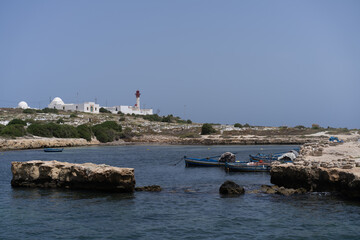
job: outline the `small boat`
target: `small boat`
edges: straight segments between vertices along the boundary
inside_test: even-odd
[[[271,164],[267,162],[263,162],[259,161],[260,162],[242,162],[226,163],[225,166],[225,170],[228,172],[269,172],[271,168]]]
[[[263,154],[259,153],[256,155],[249,155],[250,159],[250,161],[274,161],[279,160],[277,159],[285,153],[268,154]]]
[[[62,152],[63,150],[63,148],[44,148],[44,152]]]
[[[201,158],[203,159],[195,158],[189,158],[185,156],[184,155],[185,165],[187,167],[193,166],[197,166],[214,167],[225,166],[225,162],[221,162],[217,159],[209,158]]]
[[[269,162],[276,161],[280,159],[285,155],[289,153],[294,153],[294,155],[295,159],[298,155],[299,150],[297,147],[296,149],[288,151],[289,152],[283,152],[271,154],[263,154],[259,153],[255,155],[249,155],[250,161],[258,161]]]

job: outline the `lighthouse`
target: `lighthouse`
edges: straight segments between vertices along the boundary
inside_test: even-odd
[[[138,89],[135,94],[136,98],[136,102],[135,107],[139,109],[140,109],[140,92]]]

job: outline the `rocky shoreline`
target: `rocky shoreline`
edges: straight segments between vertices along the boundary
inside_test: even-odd
[[[29,139],[22,138],[18,139],[0,139],[0,151],[13,150],[36,149],[40,148],[55,147],[66,147],[85,146],[98,144],[98,142],[97,141],[93,142],[89,142],[84,139],[76,138],[31,138]]]
[[[322,143],[304,144],[301,148],[299,157],[292,163],[273,165],[271,172],[271,183],[286,188],[303,188],[308,191],[317,192],[336,192],[351,198],[360,199],[360,142],[356,141],[335,144],[327,143]]]
[[[102,145],[111,146],[135,144],[158,144],[181,145],[253,145],[290,144],[299,145],[314,141],[319,141],[319,138],[286,137],[279,137],[267,138],[250,136],[252,137],[247,137],[228,139],[217,137],[211,138],[207,137],[197,138],[183,138],[165,135],[145,135],[140,137],[136,137],[126,140],[120,140],[104,144],[96,140],[89,142],[84,139],[78,138],[42,138],[38,137],[30,138],[4,139],[0,139],[0,151],[12,150],[35,149],[50,147],[64,147],[87,146]]]

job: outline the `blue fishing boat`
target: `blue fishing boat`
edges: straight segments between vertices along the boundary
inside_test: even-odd
[[[200,158],[202,159],[196,158],[189,158],[185,156],[184,155],[185,165],[187,167],[196,166],[213,167],[225,166],[225,162],[221,162],[217,159],[209,158]]]
[[[63,148],[44,148],[44,152],[62,152],[63,150]]]
[[[271,169],[271,164],[267,162],[262,162],[258,161],[260,162],[239,162],[229,163],[225,163],[225,170],[228,172],[269,172]]]
[[[225,162],[235,162],[235,158],[236,158],[235,154],[228,152],[226,152],[218,156],[214,156],[205,158],[189,158],[185,156],[184,155],[185,165],[186,167],[195,166],[214,167],[225,166]]]

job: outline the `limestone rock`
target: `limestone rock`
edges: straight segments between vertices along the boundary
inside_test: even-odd
[[[234,182],[232,181],[225,181],[221,186],[219,190],[219,193],[222,195],[240,195],[245,193],[245,189]]]
[[[270,186],[268,185],[262,185],[261,187],[261,191],[268,194],[278,194],[287,196],[295,194],[303,194],[307,192],[306,189],[302,188],[297,189],[280,187],[275,185]]]
[[[160,186],[156,185],[150,185],[152,186],[137,187],[136,186],[135,191],[143,191],[156,192],[160,192],[162,190]]]
[[[12,162],[12,166],[11,168],[13,176],[11,183],[12,187],[31,187],[54,188],[63,188],[82,189],[99,190],[115,192],[133,192],[135,185],[134,168],[122,168],[109,166],[104,164],[98,165],[90,163],[78,164],[74,164],[66,162],[32,160],[34,161],[22,162]]]
[[[346,196],[360,199],[360,171],[355,168],[350,169],[336,168],[324,168],[320,166],[305,166],[290,164],[279,165],[273,166],[270,173],[271,175],[271,183],[287,188],[303,188],[308,191],[327,192],[338,192]]]

